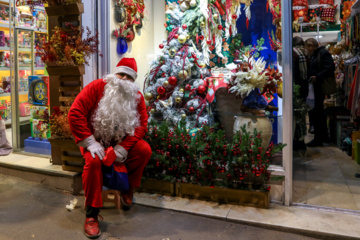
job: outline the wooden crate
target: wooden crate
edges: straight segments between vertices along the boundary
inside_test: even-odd
[[[47,66],[47,71],[50,77],[51,76],[77,76],[84,75],[85,73],[85,67],[84,65],[81,65],[77,66]]]
[[[49,140],[51,144],[52,158],[52,164],[57,165],[62,165],[62,169],[68,171],[82,172],[83,171],[83,167],[85,162],[82,156],[79,148],[75,143],[74,139],[54,139],[50,138]]]
[[[173,196],[175,196],[175,183],[172,183],[167,181],[151,179],[147,179],[143,178],[141,181],[141,184],[139,188],[137,188],[137,191],[140,192],[155,193]]]
[[[176,183],[176,196],[192,198],[196,199],[216,202],[248,206],[268,209],[270,200],[269,191],[264,191],[244,190],[216,187],[202,186],[194,184],[184,183]]]
[[[57,5],[53,6],[45,7],[46,12],[49,17],[55,16],[74,15],[78,15],[84,13],[84,7],[83,3],[72,3],[74,4],[61,5]]]

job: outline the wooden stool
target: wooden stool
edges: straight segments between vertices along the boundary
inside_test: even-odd
[[[102,193],[102,197],[103,203],[108,202],[114,203],[116,209],[121,209],[120,195],[120,191],[108,189],[109,190],[103,190]]]

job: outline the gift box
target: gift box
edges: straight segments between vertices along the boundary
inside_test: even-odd
[[[8,104],[7,100],[0,100],[0,115],[3,120],[5,120],[9,119],[11,114],[10,113]]]
[[[28,80],[26,79],[21,78],[19,81],[19,92],[29,91],[28,90]]]
[[[31,124],[31,129],[32,137],[34,138],[47,139],[51,137],[49,126],[48,122],[43,120],[37,119],[33,119],[29,121],[33,122]]]
[[[49,111],[47,106],[42,106],[32,105],[30,109],[30,114],[32,119],[37,119],[44,120],[49,118]]]
[[[31,105],[27,102],[22,102],[24,103],[20,103],[19,107],[20,117],[25,117],[30,115],[30,107]]]

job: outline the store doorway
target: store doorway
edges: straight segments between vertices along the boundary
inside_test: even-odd
[[[322,143],[318,146],[308,146],[304,147],[294,144],[293,159],[293,204],[303,206],[312,206],[351,211],[360,211],[360,179],[358,173],[360,173],[360,166],[357,160],[356,151],[357,142],[352,140],[353,132],[358,131],[358,126],[347,105],[349,95],[348,88],[354,78],[356,67],[351,63],[341,63],[345,66],[339,66],[335,59],[337,70],[336,74],[343,74],[344,76],[336,93],[326,96],[324,103],[324,107],[326,116],[327,134],[322,136]],[[302,37],[304,41],[310,38],[316,39],[320,44],[328,49],[332,52],[334,44],[338,44],[340,32],[340,7],[336,11],[337,23],[339,23],[339,29],[335,31],[329,29],[325,29],[320,30],[317,26],[323,27],[325,23],[323,19],[315,17],[315,21],[304,22],[304,18],[296,19],[297,23],[300,26],[299,31],[294,30],[293,36],[297,36]],[[314,133],[312,130],[312,120],[307,111],[304,111],[305,126],[306,130],[303,139],[305,143],[310,143],[314,138]],[[309,14],[314,14],[318,7],[328,7],[326,6],[318,6],[309,0]],[[298,115],[295,103],[297,97],[294,97],[294,116]],[[294,12],[303,9],[298,6],[293,6]],[[341,0],[335,2],[343,3]],[[342,72],[338,71],[340,68]]]

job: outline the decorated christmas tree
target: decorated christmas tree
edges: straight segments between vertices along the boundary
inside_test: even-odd
[[[168,32],[168,38],[158,46],[162,49],[162,53],[151,63],[150,70],[145,80],[144,88],[145,98],[149,104],[149,121],[154,120],[158,122],[166,120],[176,126],[182,118],[186,121],[186,127],[189,128],[199,127],[205,124],[210,125],[214,123],[207,98],[211,99],[207,94],[214,94],[214,84],[207,81],[206,78],[210,76],[208,68],[211,63],[210,59],[216,55],[219,63],[222,58],[226,63],[227,59],[223,54],[223,42],[226,43],[225,38],[237,35],[236,22],[241,12],[241,4],[243,4],[247,19],[247,25],[250,19],[250,7],[252,0],[233,1],[219,0],[182,0],[178,2],[168,1],[166,15],[167,13],[166,29]]]
[[[209,74],[204,56],[195,46],[190,34],[188,26],[182,23],[183,12],[181,11],[179,6],[174,6],[172,13],[173,16],[171,25],[174,26],[167,39],[159,46],[162,50],[162,54],[153,61],[146,79],[144,88],[145,98],[149,103],[150,120],[160,121],[167,120],[175,126],[178,124],[181,119],[185,119],[187,129],[205,124],[210,124],[214,121],[208,111],[209,105],[206,100],[207,88],[207,84],[204,80]]]

